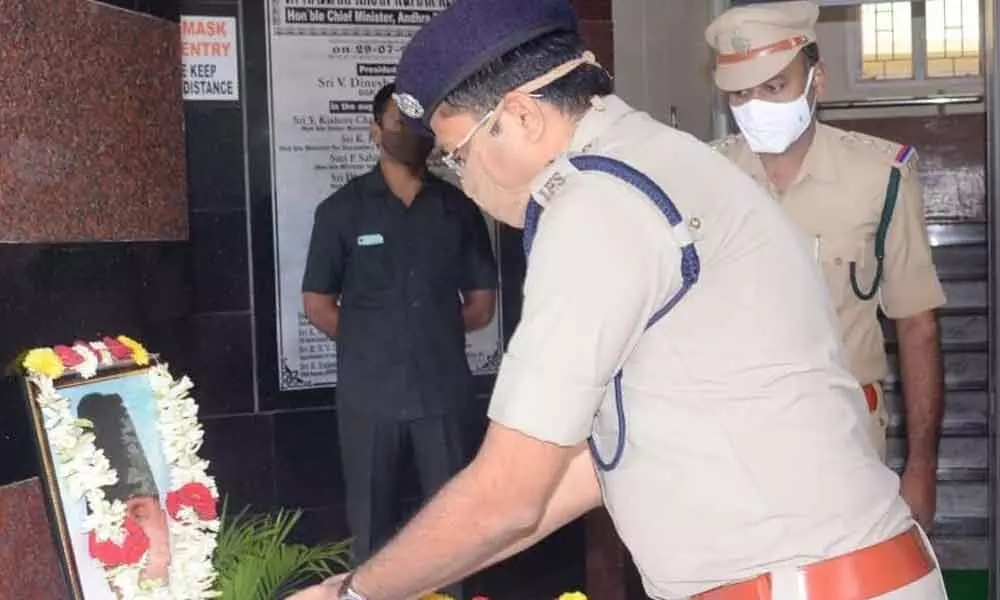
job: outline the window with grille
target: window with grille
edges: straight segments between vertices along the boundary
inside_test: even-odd
[[[981,59],[980,0],[925,0],[921,2],[899,1],[867,3],[859,7],[858,21],[860,32],[860,80],[870,82],[900,80],[979,77],[981,73]]]

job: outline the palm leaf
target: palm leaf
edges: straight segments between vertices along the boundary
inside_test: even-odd
[[[235,515],[230,516],[224,501],[218,538],[213,564],[218,574],[218,589],[222,600],[278,600],[300,587],[334,574],[336,569],[346,570],[347,566],[349,540],[310,546],[288,542],[288,538],[301,517],[301,510],[289,511],[282,509],[273,514],[250,515],[247,508]]]

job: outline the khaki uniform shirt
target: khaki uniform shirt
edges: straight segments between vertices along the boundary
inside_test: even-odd
[[[527,268],[522,316],[498,375],[489,413],[494,422],[559,446],[579,444],[593,435],[605,459],[612,455],[617,437],[615,403],[609,380],[622,367],[627,444],[619,467],[600,476],[605,504],[636,562],[651,598],[679,598],[780,567],[806,564],[880,541],[909,527],[909,510],[899,497],[899,478],[879,461],[866,433],[866,407],[858,385],[848,371],[823,281],[803,235],[764,191],[719,154],[689,135],[660,124],[612,95],[580,121],[569,151],[605,155],[627,162],[660,185],[687,219],[702,263],[700,279],[664,319],[644,333],[645,322],[680,288],[679,250],[673,229],[652,202],[631,186],[605,174],[576,171],[564,157],[551,164],[534,183],[535,197],[544,205]]]
[[[770,183],[761,162],[739,135],[729,136],[714,146],[769,191],[808,236],[816,258],[822,266],[828,288],[836,310],[852,373],[862,385],[883,380],[889,374],[882,332],[877,316],[879,305],[888,318],[900,319],[943,306],[945,298],[934,267],[925,226],[923,198],[913,151],[902,167],[898,198],[886,240],[882,279],[878,294],[869,300],[861,300],[853,291],[850,280],[850,262],[856,263],[856,279],[861,292],[869,291],[875,275],[875,233],[884,203],[891,168],[903,147],[896,143],[820,124],[797,178],[784,194],[779,194]]]

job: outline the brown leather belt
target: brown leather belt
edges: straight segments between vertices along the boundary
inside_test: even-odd
[[[922,578],[932,572],[936,567],[919,531],[914,527],[909,530],[881,543],[840,556],[802,567],[798,570],[803,578],[806,596],[810,600],[865,600],[878,597],[901,588]],[[769,573],[752,579],[726,585],[693,596],[691,600],[771,600],[771,577]]]
[[[870,413],[876,412],[878,405],[879,393],[876,384],[867,384],[862,387],[867,404]]]

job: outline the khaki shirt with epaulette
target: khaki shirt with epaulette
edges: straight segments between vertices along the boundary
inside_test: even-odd
[[[887,318],[901,319],[942,306],[946,301],[933,264],[925,225],[923,197],[916,167],[916,152],[897,143],[858,133],[845,131],[820,123],[796,180],[782,195],[770,183],[760,160],[749,148],[741,135],[732,135],[713,145],[770,192],[809,238],[816,260],[821,264],[832,300],[837,313],[852,372],[861,385],[883,380],[888,372],[883,336],[877,316],[879,305]],[[851,286],[850,265],[855,264],[856,285],[864,295],[871,289],[876,270],[875,235],[885,201],[890,171],[895,164],[901,171],[901,182],[886,241],[882,277],[876,294],[869,300],[861,299]]]
[[[611,95],[580,121],[568,152],[604,155],[627,163],[660,186],[683,214],[685,226],[674,229],[650,199],[629,184],[602,173],[577,171],[564,155],[543,171],[531,188],[543,209],[527,264],[522,315],[501,365],[489,410],[492,421],[548,443],[570,446],[592,437],[605,460],[612,456],[619,434],[612,379],[620,368],[626,429],[624,451],[615,470],[599,473],[605,504],[637,564],[650,598],[679,598],[776,569],[799,566],[876,543],[910,527],[909,510],[900,498],[898,477],[881,463],[868,435],[866,401],[848,367],[824,281],[804,236],[768,194],[725,158],[691,136],[663,125]],[[680,245],[692,238],[700,258],[700,278],[670,312],[646,331],[646,323],[681,288]]]

